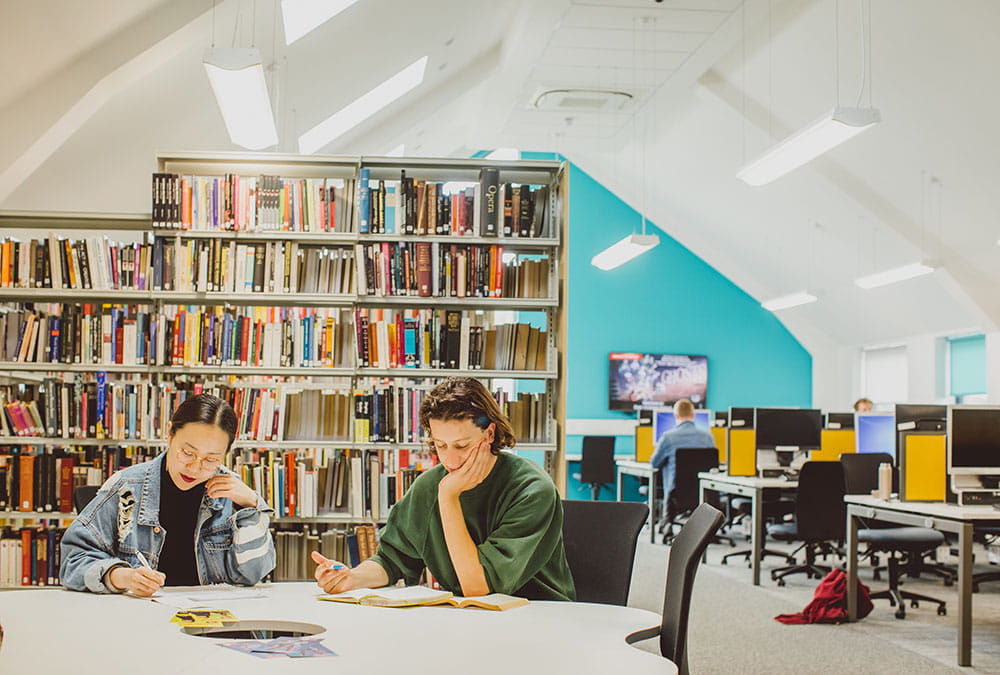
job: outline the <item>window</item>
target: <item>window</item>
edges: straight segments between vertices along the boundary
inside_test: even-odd
[[[862,390],[861,395],[869,398],[874,402],[877,409],[891,409],[891,404],[908,400],[907,354],[905,346],[888,347],[865,349],[862,353]]]
[[[976,335],[948,339],[948,348],[949,394],[955,398],[956,402],[965,403],[973,403],[983,401],[986,393],[986,358],[985,335]]]

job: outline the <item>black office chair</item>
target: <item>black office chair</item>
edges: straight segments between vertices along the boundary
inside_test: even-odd
[[[660,523],[660,530],[663,534],[663,543],[668,544],[673,537],[673,526],[687,516],[699,505],[700,495],[698,474],[718,467],[718,450],[714,447],[709,448],[677,448],[674,455],[675,469],[675,480],[673,490],[664,498],[663,517]]]
[[[763,511],[762,518],[765,524],[782,521],[786,517],[794,512],[794,501],[790,499],[772,498],[768,500],[765,489],[765,496],[761,505]],[[729,495],[728,506],[730,513],[730,522],[735,523],[739,517],[747,518],[752,517],[752,499],[737,495]],[[742,556],[748,567],[752,566],[751,560],[752,549],[747,548],[722,555],[721,564],[728,565],[728,558]],[[763,547],[761,551],[762,558],[769,556],[784,558],[788,564],[794,564],[794,557],[784,552]]]
[[[921,600],[938,604],[937,614],[946,615],[946,602],[924,595],[899,589],[900,578],[910,561],[919,561],[924,552],[935,548],[945,541],[944,534],[936,530],[917,527],[896,527],[880,529],[859,529],[857,541],[867,543],[872,550],[889,553],[888,564],[888,589],[876,592],[871,594],[871,600],[888,599],[891,606],[897,607],[896,618],[905,619],[905,601],[909,600],[913,608],[918,607]],[[899,553],[902,559],[895,556]]]
[[[722,512],[707,504],[701,504],[694,511],[674,539],[670,549],[661,624],[660,626],[635,632],[625,638],[629,644],[659,636],[660,654],[677,665],[679,675],[689,675],[687,656],[687,633],[690,605],[694,581],[700,560],[708,544],[719,528],[724,518]]]
[[[883,463],[893,464],[893,457],[887,453],[846,453],[841,456],[840,461],[844,468],[847,494],[869,494],[878,487],[878,466]],[[904,573],[911,577],[919,577],[921,573],[929,573],[942,578],[946,586],[952,586],[958,573],[947,566],[926,561],[925,556],[934,551],[935,545],[915,554],[907,557]],[[901,532],[910,528],[900,527],[896,524],[869,520],[865,529],[866,535],[865,543],[869,543],[867,531],[880,529]],[[874,567],[873,576],[875,580],[881,580],[881,572],[888,568],[878,564],[875,554],[885,550],[869,546],[866,555],[870,556]],[[912,528],[923,531],[922,537],[929,542],[939,540],[937,535],[926,532],[926,528]],[[893,471],[893,492],[898,492],[898,481],[897,472]],[[917,534],[912,532],[903,536],[907,542]]]
[[[640,502],[592,501],[563,500],[563,534],[566,557],[575,584],[577,601],[619,605],[627,605],[638,535],[649,514],[648,506]]]
[[[81,513],[84,508],[96,495],[101,486],[93,485],[86,485],[78,487],[73,490],[72,498],[73,504],[77,514]]]
[[[768,527],[768,534],[779,541],[803,541],[799,549],[805,551],[805,562],[771,570],[771,577],[781,586],[785,585],[784,577],[791,574],[804,573],[810,578],[820,579],[830,571],[831,567],[815,562],[818,555],[840,554],[838,550],[831,542],[843,542],[845,535],[846,513],[844,471],[840,462],[824,461],[808,461],[801,467],[796,497],[794,522],[774,524]]]
[[[599,499],[601,489],[607,487],[610,491],[610,485],[616,481],[616,468],[614,460],[614,450],[615,438],[611,436],[585,436],[582,440],[582,449],[580,481],[591,488],[592,497],[595,501]]]

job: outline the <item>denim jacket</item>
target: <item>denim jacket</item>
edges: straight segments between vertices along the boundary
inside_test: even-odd
[[[141,565],[135,551],[141,550],[152,566],[157,567],[166,532],[159,522],[161,466],[166,459],[164,452],[153,460],[122,469],[109,478],[66,531],[61,542],[61,582],[69,589],[104,593],[111,592],[103,580],[107,570],[123,561],[133,567]],[[269,530],[269,515],[274,512],[260,496],[256,507],[236,508],[229,498],[211,498],[204,493],[195,530],[195,556],[199,579],[202,584],[224,583],[254,585],[275,567],[275,550]],[[228,469],[220,467],[219,472],[231,473]]]

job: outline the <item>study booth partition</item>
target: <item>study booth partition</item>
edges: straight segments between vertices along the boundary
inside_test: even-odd
[[[948,497],[946,428],[947,422],[947,406],[926,404],[897,404],[895,408],[895,454],[899,475],[899,497],[905,501],[946,501]]]

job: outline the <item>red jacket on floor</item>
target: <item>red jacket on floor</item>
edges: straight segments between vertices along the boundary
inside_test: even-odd
[[[820,582],[815,591],[813,599],[801,613],[777,615],[774,619],[785,624],[840,623],[847,621],[847,576],[842,569],[834,569]],[[868,587],[859,581],[857,589],[858,593],[857,612],[858,619],[866,617],[872,610],[873,606]]]

